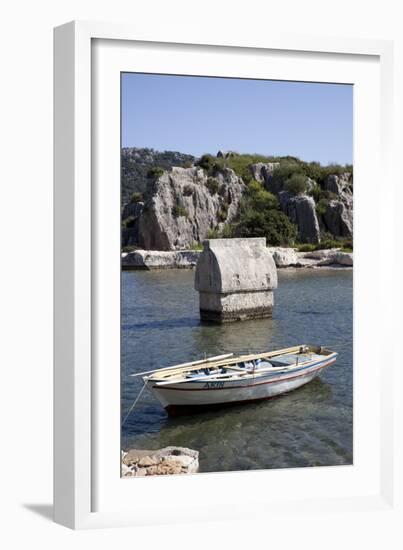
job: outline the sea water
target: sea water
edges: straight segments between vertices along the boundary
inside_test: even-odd
[[[352,269],[279,269],[279,284],[274,293],[273,319],[254,320],[220,325],[202,323],[199,318],[198,294],[194,289],[194,270],[123,271],[122,275],[121,394],[123,419],[143,385],[141,377],[130,377],[131,374],[220,354],[269,350],[309,343],[324,345],[339,353],[337,362],[308,384],[294,391],[271,400],[208,412],[169,418],[147,387],[122,429],[122,448],[155,449],[171,445],[188,447],[199,451],[200,471],[205,472],[348,464],[352,463],[353,370],[352,311]]]

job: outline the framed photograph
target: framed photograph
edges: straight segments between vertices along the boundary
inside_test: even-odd
[[[199,40],[186,35],[149,36],[126,25],[72,22],[55,30],[55,521],[76,528],[264,517],[269,511],[295,513],[308,503],[311,511],[393,509],[393,402],[390,392],[394,363],[389,305],[393,300],[394,273],[381,268],[393,248],[393,241],[381,238],[392,227],[387,202],[393,202],[393,180],[390,176],[392,105],[392,46],[390,42],[272,35],[261,41],[205,36]],[[379,204],[376,190],[382,180],[384,202]]]

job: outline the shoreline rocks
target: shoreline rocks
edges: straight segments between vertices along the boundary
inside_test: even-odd
[[[199,466],[199,452],[188,448],[171,446],[156,450],[139,450],[133,449],[121,452],[121,471],[122,477],[142,477],[152,475],[164,475],[189,474],[198,472]]]
[[[280,269],[293,268],[353,268],[353,253],[344,252],[340,249],[331,249],[319,250],[308,252],[300,252],[296,249],[288,247],[268,247],[268,251],[272,254],[276,267]],[[132,252],[122,253],[122,270],[129,270],[181,269],[194,269],[196,265],[201,252],[192,250],[172,251],[137,250]]]
[[[136,251],[126,253],[122,253],[122,269],[126,270],[135,269],[141,270],[166,269],[179,269],[177,268],[191,269],[195,267],[199,256],[201,252],[189,250],[175,251],[136,250]]]

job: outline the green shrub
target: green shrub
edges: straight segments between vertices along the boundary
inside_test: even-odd
[[[267,244],[272,246],[287,245],[293,244],[297,235],[297,228],[284,213],[278,210],[269,210],[265,212],[257,212],[253,210],[249,210],[242,215],[236,230],[236,234],[240,237],[266,237]]]
[[[269,157],[255,154],[239,154],[235,153],[227,158],[214,158],[214,162],[210,166],[211,173],[213,174],[226,167],[230,168],[247,184],[253,179],[250,167],[253,164],[260,162],[266,163],[271,162],[273,157]]]
[[[235,237],[236,231],[236,224],[225,224],[221,232],[221,238],[231,238]]]
[[[341,248],[341,242],[332,238],[324,238],[326,239],[321,239],[321,242],[316,245],[316,250],[321,250],[333,248]]]
[[[305,174],[299,173],[294,173],[285,181],[284,185],[285,189],[293,195],[296,195],[305,193],[307,189],[307,178]]]
[[[210,239],[214,239],[221,238],[221,234],[217,228],[213,228],[215,229],[210,229],[207,234],[207,238]]]
[[[133,192],[130,199],[130,202],[133,203],[143,202],[143,194],[139,192]]]
[[[322,198],[316,203],[316,207],[315,208],[318,215],[324,215],[327,209],[328,203],[329,203],[328,199],[324,198]]]
[[[203,250],[203,244],[195,241],[191,243],[189,247],[190,250]]]
[[[323,233],[320,243],[314,244],[297,243],[295,246],[300,252],[308,252],[332,248],[340,248],[344,252],[353,252],[353,243],[351,239],[335,239],[332,235],[328,233]]]
[[[228,203],[224,202],[223,202],[220,207],[220,209],[218,213],[218,218],[220,222],[222,222],[226,221],[228,215],[228,211],[229,207]]]
[[[147,174],[147,178],[152,179],[156,179],[162,176],[164,172],[164,169],[160,167],[152,167],[148,170]]]
[[[302,167],[303,171],[306,175],[308,177],[315,181],[317,181],[320,179],[322,171],[322,166],[317,162],[311,162],[307,163],[302,163]]]
[[[264,210],[278,209],[279,205],[278,200],[273,194],[265,190],[262,184],[253,179],[248,185],[247,193],[242,206],[243,210],[252,209],[261,212],[266,211]]]
[[[295,174],[304,174],[300,164],[294,161],[290,161],[280,161],[280,166],[275,169],[272,174],[271,182],[270,186],[274,189],[279,190],[283,189],[287,180],[291,178]]]
[[[207,180],[206,185],[209,190],[210,194],[213,195],[217,193],[219,189],[219,182],[216,178],[210,177]]]
[[[136,219],[134,216],[129,216],[124,220],[122,222],[122,226],[125,228],[129,228],[133,227],[134,223]]]
[[[347,238],[342,240],[342,247],[343,251],[347,251],[352,252],[353,250],[353,240]]]
[[[182,217],[188,217],[188,213],[187,211],[183,206],[179,205],[174,205],[172,209],[172,214],[175,218]]]
[[[138,247],[134,245],[125,245],[127,246],[123,246],[121,251],[124,252],[129,253],[127,252],[132,252],[138,249]]]
[[[213,166],[216,161],[216,158],[209,154],[204,154],[195,164],[200,167],[207,171],[207,172],[211,170]]]
[[[294,246],[301,252],[311,252],[317,249],[315,244],[310,244],[306,243],[300,244],[299,243]]]

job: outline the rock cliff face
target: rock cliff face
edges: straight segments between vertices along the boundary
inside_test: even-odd
[[[311,243],[320,243],[320,232],[318,219],[315,208],[315,201],[311,196],[303,195],[291,196],[288,192],[284,191],[279,194],[281,194],[280,203],[284,212],[287,214],[291,221],[297,225],[299,234],[299,238],[302,242]]]
[[[306,177],[304,189],[300,192],[287,186],[287,180],[278,175],[285,171],[283,162],[257,162],[248,164],[246,170],[250,175],[236,167],[242,157],[233,152],[218,152],[216,166],[213,157],[209,168],[196,166],[194,157],[171,152],[159,153],[149,149],[123,149],[122,154],[122,196],[126,196],[129,188],[137,191],[130,200],[126,200],[122,212],[122,247],[133,246],[144,249],[168,251],[186,249],[208,237],[211,230],[222,232],[225,226],[239,221],[241,200],[248,188],[245,183],[252,177],[277,197],[280,208],[297,227],[299,241],[316,244],[327,238],[353,238],[353,193],[352,174],[339,169],[337,174],[329,173],[328,167],[319,167],[321,177]]]
[[[267,188],[271,180],[272,175],[275,169],[275,168],[279,167],[280,163],[277,162],[273,163],[260,163],[252,164],[250,169],[253,177],[255,180],[265,184]]]
[[[336,237],[346,237],[351,238],[353,234],[353,209],[352,174],[347,172],[340,175],[330,174],[320,186],[314,180],[308,177],[306,179],[306,192],[295,196],[284,189],[284,184],[280,181],[274,181],[273,176],[275,169],[279,167],[279,163],[256,163],[250,167],[252,175],[256,180],[264,184],[266,189],[278,196],[281,208],[298,228],[299,240],[308,243],[320,243],[321,235],[326,232]],[[324,211],[318,212],[317,206],[313,197],[305,193],[312,193],[316,189],[321,191],[327,198],[322,199]]]
[[[353,233],[353,196],[351,183],[351,173],[345,173],[340,176],[336,175],[329,175],[325,182],[324,189],[330,192],[338,197],[328,202],[326,210],[323,216],[323,221],[328,231],[335,235],[343,237],[352,237]]]
[[[191,168],[174,168],[169,172],[165,172],[151,184],[146,196],[143,209],[139,220],[137,241],[139,246],[146,249],[165,250],[176,250],[186,248],[194,242],[199,243],[207,237],[209,230],[216,229],[222,229],[226,223],[230,223],[236,218],[239,208],[240,201],[245,188],[243,181],[230,168],[225,168],[216,173],[214,177],[207,176],[201,168],[193,167]]]
[[[147,174],[150,168],[157,166],[166,169],[176,166],[192,165],[195,160],[194,156],[174,151],[166,151],[162,152],[149,148],[143,148],[130,147],[121,149],[121,188],[122,206],[128,202],[133,192],[137,192],[144,193],[148,186],[148,181]]]

